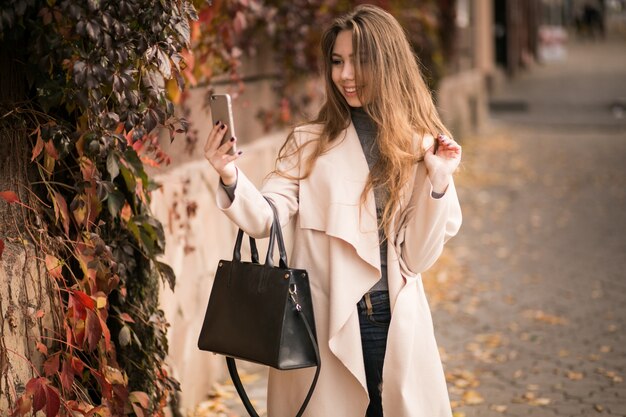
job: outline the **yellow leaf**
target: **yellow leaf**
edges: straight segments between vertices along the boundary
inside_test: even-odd
[[[107,302],[107,298],[105,297],[97,297],[96,300],[97,304],[97,308],[100,309],[106,307]]]
[[[505,413],[507,410],[507,405],[498,405],[494,404],[490,406],[491,410],[495,411],[499,413]]]
[[[465,403],[465,404],[472,405],[482,404],[485,400],[484,399],[477,391],[473,390],[468,390],[463,394],[462,398]]]
[[[550,398],[540,397],[541,398],[537,398],[531,401],[530,402],[531,405],[543,406],[547,405],[551,403],[551,399]]]
[[[583,378],[583,374],[582,372],[568,371],[566,375],[571,380],[582,380]]]
[[[54,169],[55,163],[55,159],[48,154],[46,153],[44,156],[44,168],[46,172],[46,173],[49,177],[52,173]]]
[[[167,93],[171,100],[174,104],[180,104],[181,92],[177,82],[173,79],[169,79],[166,83],[166,89]]]
[[[117,384],[126,385],[127,383],[126,377],[119,368],[117,369],[110,366],[105,366],[104,370],[104,374],[105,378],[109,383],[113,384]]]

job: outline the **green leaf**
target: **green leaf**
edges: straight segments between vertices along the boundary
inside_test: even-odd
[[[125,202],[125,198],[123,194],[116,190],[107,195],[108,210],[113,217],[118,217],[119,213]]]
[[[141,242],[139,228],[135,222],[134,219],[130,219],[126,225],[127,228],[135,238],[137,242]],[[126,246],[123,247],[126,248]],[[132,253],[132,248],[131,251]]]
[[[119,165],[120,171],[124,179],[128,192],[133,195],[135,194],[136,184],[136,179],[132,172],[129,169],[122,165]]]

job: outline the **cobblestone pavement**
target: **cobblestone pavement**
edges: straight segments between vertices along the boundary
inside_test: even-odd
[[[540,417],[626,416],[626,254],[626,115],[613,105],[626,97],[626,42],[614,39],[603,43],[569,44],[567,60],[536,67],[512,81],[494,97],[494,101],[524,101],[528,111],[517,113],[494,112],[492,122],[481,136],[464,141],[464,163],[457,180],[464,213],[463,231],[451,242],[436,270],[426,277],[438,341],[442,351],[455,417],[533,416]],[[251,397],[264,409],[264,370],[252,366]],[[235,397],[225,401],[235,414],[246,415]]]
[[[530,74],[520,76],[494,97],[494,101],[522,101],[528,106],[525,112],[493,114],[493,124],[487,133],[464,143],[464,166],[458,180],[465,224],[460,235],[451,242],[450,251],[464,270],[449,300],[434,311],[435,326],[443,353],[455,415],[468,417],[515,416],[626,416],[626,277],[626,116],[614,104],[626,98],[626,41],[614,39],[605,43],[570,44],[568,60],[534,68]]]

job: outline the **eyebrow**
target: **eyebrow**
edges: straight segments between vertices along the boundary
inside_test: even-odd
[[[343,56],[337,53],[333,52],[332,55],[333,56],[341,57]],[[354,54],[352,53],[348,56],[352,57]]]

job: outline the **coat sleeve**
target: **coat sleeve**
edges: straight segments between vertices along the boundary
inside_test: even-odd
[[[276,168],[287,175],[280,175],[273,172],[265,181],[260,191],[242,171],[238,169],[237,185],[232,199],[222,187],[218,186],[216,195],[218,208],[222,210],[229,218],[248,235],[255,238],[268,237],[273,218],[273,213],[264,196],[273,201],[279,216],[281,225],[285,225],[298,210],[299,180],[299,154],[297,152],[280,162]],[[293,135],[298,135],[297,130]]]
[[[454,183],[452,180],[443,197],[436,199],[431,196],[432,187],[424,166],[420,164],[417,169],[416,178],[413,192],[408,205],[401,219],[395,242],[396,250],[398,254],[402,273],[406,276],[414,276],[423,272],[432,266],[442,253],[444,243],[458,232],[462,221],[461,211]]]

